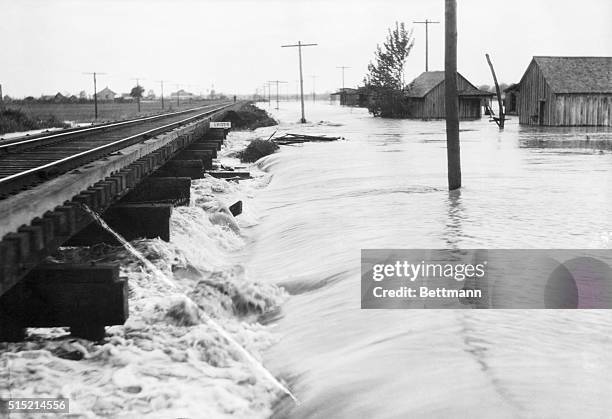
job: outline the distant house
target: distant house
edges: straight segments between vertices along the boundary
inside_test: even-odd
[[[67,101],[67,97],[62,94],[58,92],[56,95],[43,95],[40,97],[40,101],[44,102],[55,103],[63,103]]]
[[[505,95],[504,100],[504,105],[505,113],[509,115],[517,115],[518,107],[519,83],[514,83],[516,84],[512,84],[505,89],[504,90]]]
[[[104,88],[104,89],[97,93],[97,99],[100,101],[112,101],[116,98],[116,93],[111,90],[107,87]]]
[[[178,94],[179,99],[190,99],[194,98],[195,95],[182,89],[181,89],[176,92],[172,92],[171,95],[172,98],[176,98]],[[213,98],[214,97],[214,93],[212,93]]]
[[[121,96],[116,100],[123,102],[132,102],[136,99],[129,93],[122,93]]]
[[[361,87],[356,89],[352,88],[340,88],[337,92],[330,94],[330,100],[334,103],[338,103],[345,106],[358,106],[362,107],[367,106],[368,97],[363,87]]]
[[[523,124],[553,126],[612,126],[612,57],[564,57],[534,56],[519,84],[518,107],[519,122]]]
[[[405,92],[411,117],[425,119],[440,119],[445,118],[445,71],[431,71],[423,73],[410,83]],[[492,98],[493,93],[483,91],[478,89],[460,74],[457,72],[457,85],[459,97],[459,119],[476,119],[481,118],[483,101]]]

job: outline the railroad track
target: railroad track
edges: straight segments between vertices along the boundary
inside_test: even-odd
[[[22,139],[0,144],[0,200],[45,181],[130,146],[153,137],[161,133],[209,115],[232,105],[226,102],[165,114],[97,126],[56,133],[34,138]]]

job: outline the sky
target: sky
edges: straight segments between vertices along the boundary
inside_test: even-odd
[[[106,86],[119,93],[128,92],[138,78],[141,85],[160,94],[160,80],[166,80],[165,93],[181,88],[197,93],[206,93],[211,89],[228,94],[252,94],[268,80],[287,81],[280,88],[281,93],[295,94],[299,76],[297,48],[280,48],[298,41],[319,44],[303,49],[304,91],[313,92],[313,81],[317,92],[333,91],[342,85],[341,66],[345,66],[345,87],[361,84],[377,45],[383,42],[389,28],[398,20],[414,30],[415,45],[406,63],[406,82],[418,76],[425,68],[425,26],[411,23],[428,19],[442,22],[429,27],[429,70],[444,70],[444,0],[82,0],[0,0],[0,81],[4,93],[14,97],[39,96],[43,94],[93,92],[92,72],[106,73],[98,76],[98,91]],[[484,53],[490,53],[500,83],[518,82],[533,55],[612,56],[612,0],[555,1],[551,0],[458,0],[458,70],[475,85],[493,84]]]

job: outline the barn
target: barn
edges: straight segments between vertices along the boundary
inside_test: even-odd
[[[406,98],[410,115],[413,118],[428,119],[441,119],[445,118],[445,71],[430,71],[423,73],[410,83],[406,90]],[[457,86],[459,98],[459,119],[476,119],[481,118],[483,100],[487,100],[493,96],[492,93],[479,90],[464,77],[457,72]]]
[[[612,126],[612,57],[566,57],[534,56],[519,84],[518,101],[518,111],[520,124],[552,126]]]

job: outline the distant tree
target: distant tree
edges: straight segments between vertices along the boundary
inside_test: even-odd
[[[484,91],[488,91],[486,92],[490,91],[491,87],[490,85],[485,84],[480,86],[479,85],[478,89]]]
[[[83,90],[79,92],[79,99],[87,99],[87,95],[86,91]]]
[[[369,73],[366,76],[366,84],[375,87],[380,87],[398,89],[402,89],[404,84],[404,68],[405,62],[414,44],[414,40],[412,36],[413,30],[407,31],[405,28],[405,24],[396,22],[394,30],[389,29],[387,37],[382,47],[378,44],[375,53],[375,62],[370,62],[368,69]]]
[[[407,117],[407,106],[403,96],[404,82],[404,66],[414,44],[413,31],[406,30],[404,23],[395,22],[395,28],[389,30],[385,41],[382,46],[378,45],[375,54],[374,61],[368,65],[368,73],[363,80],[370,99],[368,105],[368,109],[374,116],[389,117]]]
[[[144,87],[138,85],[134,87],[133,87],[130,92],[130,96],[136,99],[136,100],[140,100],[143,96],[144,91],[145,91]]]

